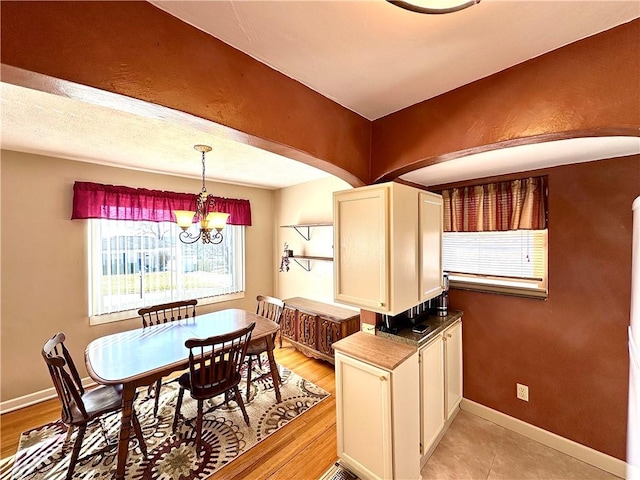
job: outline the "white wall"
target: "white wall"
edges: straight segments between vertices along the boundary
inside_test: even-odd
[[[279,226],[310,223],[333,223],[333,192],[352,188],[349,184],[335,177],[329,177],[324,179],[278,190],[275,196],[275,212],[276,230],[275,255],[276,289],[278,298],[304,297],[333,304],[333,262],[311,261],[311,271],[307,272],[291,259],[288,272],[278,272],[280,260],[285,242],[293,249],[294,254],[333,257],[333,227],[316,227],[310,229],[310,238],[308,242],[292,228],[281,228]]]

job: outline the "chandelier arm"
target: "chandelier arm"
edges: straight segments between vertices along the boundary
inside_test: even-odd
[[[203,231],[202,234],[202,240],[204,244],[210,243],[211,244],[220,244],[223,240],[223,236],[221,232],[219,231]]]
[[[187,231],[181,231],[178,236],[181,242],[185,243],[186,244],[192,244],[199,240],[201,237],[201,233],[200,233],[196,236],[193,235]]]

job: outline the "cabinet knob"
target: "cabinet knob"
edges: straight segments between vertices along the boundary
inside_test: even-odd
[[[447,337],[450,338],[452,337],[452,334],[447,334]]]
[[[387,381],[387,377],[383,376],[380,376],[380,381]]]
[[[384,305],[384,303],[383,302],[379,302],[378,306],[381,307],[385,306]]]

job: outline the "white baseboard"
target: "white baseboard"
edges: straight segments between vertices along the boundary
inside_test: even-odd
[[[555,434],[480,404],[464,398],[461,403],[461,409],[471,413],[561,452],[608,472],[621,478],[625,478],[627,464],[623,461],[591,448]]]
[[[57,397],[57,395],[54,387],[52,387],[47,389],[43,390],[19,397],[5,401],[0,403],[0,414],[3,414],[39,403]],[[82,383],[85,388],[95,385],[94,381],[88,377],[82,378]]]

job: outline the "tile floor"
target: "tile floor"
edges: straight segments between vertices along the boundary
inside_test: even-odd
[[[422,480],[468,479],[473,480],[496,480],[500,479],[517,480],[541,479],[548,480],[620,480],[618,477],[576,459],[465,411],[461,410],[422,471]]]

